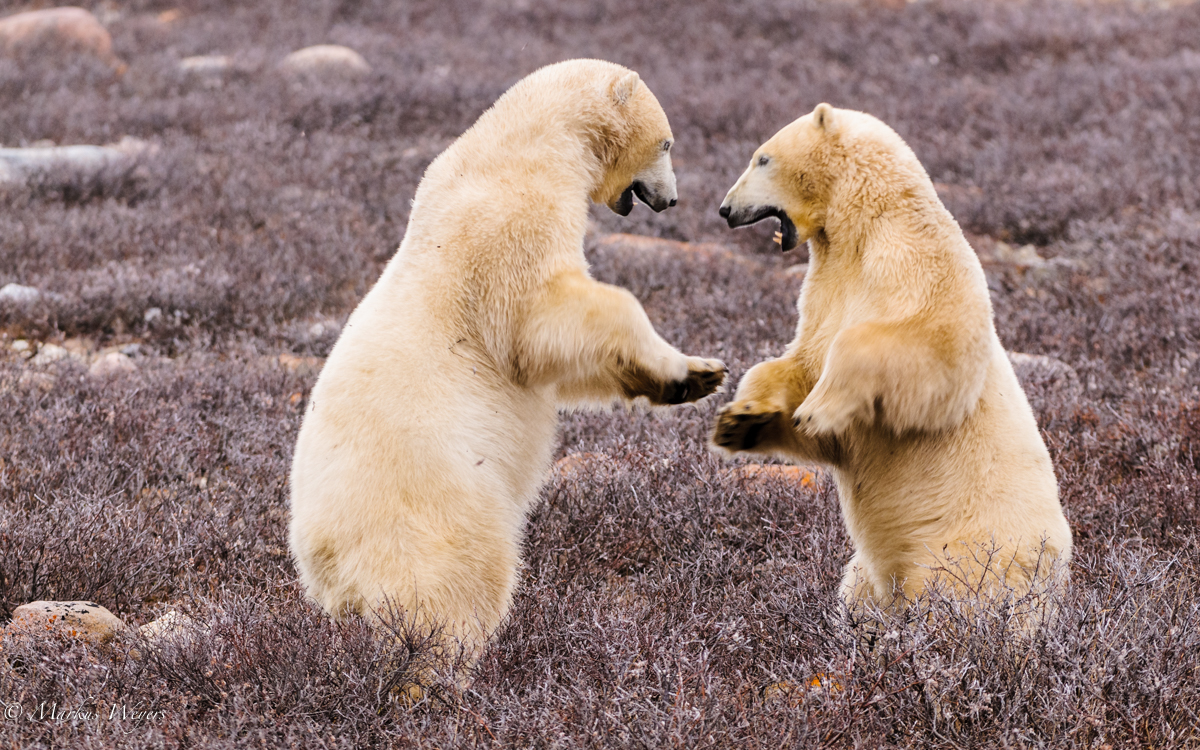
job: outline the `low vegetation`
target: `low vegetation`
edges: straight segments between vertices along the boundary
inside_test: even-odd
[[[481,3],[196,0],[183,6],[138,0],[88,5],[107,25],[125,72],[86,60],[0,60],[0,145],[111,143],[132,135],[157,149],[95,175],[58,170],[0,188],[0,281],[38,288],[37,301],[0,303],[0,618],[30,599],[95,599],[135,626],[174,608],[202,623],[195,635],[150,650],[134,637],[105,648],[6,639],[0,664],[0,745],[19,747],[939,747],[1164,748],[1200,743],[1200,40],[1200,6],[934,0],[916,3],[604,1]],[[608,58],[639,70],[674,124],[680,205],[658,216],[640,207],[626,220],[598,208],[587,248],[596,277],[631,288],[665,337],[686,352],[725,359],[735,377],[791,339],[804,250],[780,257],[765,226],[730,233],[715,209],[758,143],[820,101],[874,112],[912,144],[985,262],[1001,338],[1011,350],[1054,357],[1076,370],[1079,389],[1029,384],[1077,543],[1070,590],[1052,620],[1034,635],[1018,633],[1009,608],[968,608],[936,597],[902,617],[848,621],[835,592],[849,550],[831,478],[734,471],[705,447],[720,396],[696,407],[575,414],[563,419],[559,457],[581,453],[553,472],[529,524],[522,581],[511,615],[465,690],[449,675],[414,705],[398,689],[431,658],[422,635],[397,624],[398,639],[381,642],[358,620],[335,625],[302,598],[286,548],[288,462],[309,388],[342,323],[398,245],[423,167],[516,79],[543,64],[578,55]],[[368,77],[328,84],[285,80],[273,65],[293,49],[326,41],[354,47],[373,67]],[[136,371],[91,377],[86,360],[109,348],[129,352]],[[180,71],[179,58],[221,53],[232,65],[217,74]],[[613,231],[711,244],[691,249],[605,239]],[[77,354],[42,366],[24,358],[51,343]]]

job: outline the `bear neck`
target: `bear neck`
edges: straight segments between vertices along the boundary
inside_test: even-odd
[[[572,198],[575,192],[591,199],[606,187],[608,149],[614,148],[615,125],[606,105],[583,95],[581,91],[523,85],[528,79],[513,88],[484,113],[464,136],[483,143],[498,144],[499,164],[494,165],[499,174],[518,167],[529,173],[551,176],[557,186],[567,182],[572,183]],[[463,152],[479,153],[478,149],[467,149]]]
[[[939,209],[944,212],[931,182],[920,165],[888,154],[887,158],[858,161],[848,159],[841,178],[833,184],[821,229],[830,248],[852,248],[860,251],[871,242],[876,229],[885,225],[894,231],[895,227],[938,226],[935,214]]]

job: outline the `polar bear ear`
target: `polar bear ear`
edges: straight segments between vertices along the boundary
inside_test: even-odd
[[[814,126],[823,131],[828,135],[833,135],[837,134],[838,124],[835,117],[834,109],[827,103],[822,102],[813,110],[813,120]]]
[[[631,71],[615,81],[611,88],[611,95],[614,102],[619,106],[624,106],[632,99],[640,80],[638,73],[634,71]]]

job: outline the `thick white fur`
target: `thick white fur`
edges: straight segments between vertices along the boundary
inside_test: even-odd
[[[350,317],[315,386],[297,443],[291,478],[291,550],[306,591],[335,617],[353,610],[373,619],[387,602],[417,621],[441,625],[474,653],[506,614],[515,581],[524,520],[549,466],[559,407],[647,396],[654,404],[695,400],[715,390],[723,378],[723,364],[682,355],[659,336],[631,293],[590,279],[582,249],[589,199],[613,205],[632,182],[639,179],[665,202],[676,197],[669,159],[670,127],[658,103],[636,74],[608,62],[578,60],[545,67],[519,82],[429,166],[418,188],[403,243],[372,290]]]
[[[979,262],[912,151],[892,129],[868,114],[820,105],[763,144],[724,202],[734,220],[768,207],[784,210],[810,248],[810,262],[798,302],[797,334],[782,357],[755,365],[741,381],[735,400],[721,411],[713,442],[728,451],[753,450],[829,465],[836,479],[844,519],[856,550],[843,579],[843,596],[851,603],[865,597],[885,606],[916,596],[936,577],[958,589],[997,590],[1000,582],[1019,591],[1070,558],[1071,534],[1060,505],[1053,468],[1029,406],[996,333],[985,277]]]

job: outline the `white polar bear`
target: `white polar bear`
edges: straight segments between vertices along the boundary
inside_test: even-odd
[[[636,195],[658,212],[676,203],[669,122],[654,96],[633,71],[602,61],[577,60],[544,67],[514,85],[428,168],[417,190],[405,238],[375,286],[350,317],[311,394],[292,466],[290,544],[301,580],[310,595],[335,617],[354,610],[374,620],[382,607],[397,607],[416,622],[440,625],[474,654],[506,614],[515,582],[523,524],[550,464],[559,407],[645,398],[657,405],[694,401],[714,392],[725,378],[722,362],[683,355],[658,336],[632,293],[591,279],[582,249],[590,198],[625,216]]]
[[[1030,408],[995,331],[985,277],[980,264],[913,152],[891,128],[868,114],[820,105],[761,145],[719,209],[732,228],[773,216],[781,221],[780,241],[785,252],[807,239],[811,258],[798,303],[797,334],[782,357],[757,364],[742,379],[734,401],[721,410],[713,436],[714,444],[731,452],[753,450],[831,466],[836,481],[844,520],[856,550],[843,579],[842,594],[852,604],[866,597],[885,607],[913,598],[938,576],[955,590],[1027,590],[1030,582],[1066,565],[1071,551],[1071,534],[1060,505],[1054,471]]]

